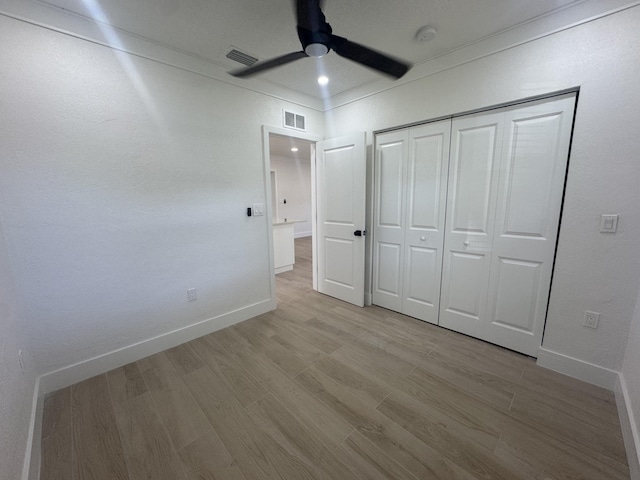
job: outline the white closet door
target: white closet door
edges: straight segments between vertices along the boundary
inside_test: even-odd
[[[484,113],[453,120],[449,175],[440,318],[440,325],[482,339],[486,318],[486,305],[491,261],[496,199],[503,131],[504,113]]]
[[[572,125],[575,97],[572,95],[511,108],[497,113],[454,120],[450,172],[440,325],[536,357],[541,343],[552,272]]]
[[[541,342],[547,306],[560,214],[571,132],[575,99],[571,97],[529,105],[506,113],[503,155],[498,189],[487,313],[487,326],[484,339],[536,357]]]
[[[373,303],[398,312],[402,311],[403,248],[404,242],[405,203],[406,159],[408,151],[408,129],[376,135],[375,176],[375,191],[374,248]]]
[[[376,168],[375,198],[373,303],[433,323],[437,323],[439,304],[446,193],[447,171],[451,122],[449,120],[378,135],[376,139]]]
[[[409,152],[407,166],[404,256],[403,301],[402,313],[436,324],[438,323],[440,288],[442,268],[442,255],[444,239],[446,196],[451,120],[410,128],[409,137]]]

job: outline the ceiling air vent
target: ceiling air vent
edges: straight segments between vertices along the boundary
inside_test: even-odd
[[[259,60],[252,56],[240,51],[232,46],[231,49],[227,52],[226,57],[230,59],[245,65],[248,66],[252,66]]]
[[[292,112],[286,111],[283,110],[284,120],[284,126],[286,127],[304,131],[306,131],[306,124],[305,117],[302,115],[296,114]]]

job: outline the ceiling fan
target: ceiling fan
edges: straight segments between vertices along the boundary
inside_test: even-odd
[[[306,57],[323,57],[331,50],[335,51],[338,55],[397,79],[403,76],[411,68],[410,64],[341,37],[333,34],[331,26],[327,23],[321,9],[320,0],[295,0],[297,23],[297,31],[303,50],[290,53],[257,63],[250,67],[233,71],[229,73],[236,77],[247,77],[294,61]]]

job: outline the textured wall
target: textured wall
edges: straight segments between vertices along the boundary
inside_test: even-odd
[[[544,339],[544,347],[559,353],[614,370],[621,369],[626,341],[640,283],[640,258],[636,241],[640,236],[640,171],[637,153],[640,149],[640,96],[637,91],[640,74],[637,46],[640,42],[640,6],[470,62],[334,109],[326,115],[326,136],[366,129],[370,143],[373,131],[579,86],[580,91],[555,272]],[[601,213],[619,213],[620,217],[618,233],[614,235],[599,233],[599,222]],[[593,330],[582,327],[584,310],[593,310],[602,314],[599,329]],[[446,59],[438,59],[436,63],[446,64]]]
[[[277,170],[278,195],[279,199],[278,212],[280,219],[301,220],[305,222],[294,224],[294,236],[298,237],[311,235],[312,228],[311,203],[311,174],[310,161],[276,156],[271,155],[271,170]],[[282,203],[286,197],[287,203]]]
[[[24,321],[11,277],[4,233],[4,225],[0,221],[0,453],[0,479],[17,479],[21,477],[27,439],[36,374],[27,354],[24,361],[25,372],[19,367],[18,350],[29,351],[23,332]]]
[[[281,125],[283,108],[293,108],[283,101],[11,19],[0,17],[3,47],[0,52],[0,80],[2,145],[0,149],[0,206],[6,222],[5,231],[16,288],[23,301],[33,356],[43,374],[270,298],[270,285],[267,217],[246,217],[246,206],[266,201],[261,125]],[[295,106],[295,110],[307,115],[309,131],[322,135],[322,114]],[[197,288],[199,300],[188,304],[186,289]]]

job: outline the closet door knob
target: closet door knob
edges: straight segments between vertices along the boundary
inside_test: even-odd
[[[469,246],[470,242],[467,240],[463,242],[464,247],[465,246]]]
[[[420,239],[421,241],[425,241],[426,239],[426,237],[425,236],[421,236]]]

